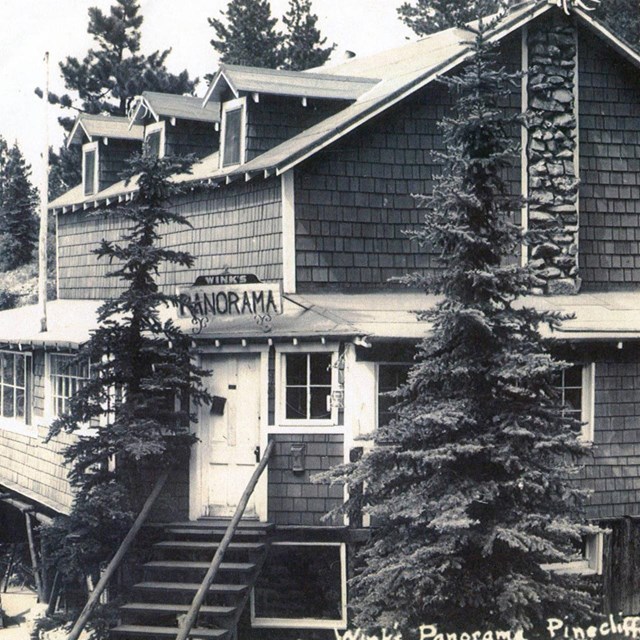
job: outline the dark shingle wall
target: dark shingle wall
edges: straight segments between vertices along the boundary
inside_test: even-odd
[[[580,238],[579,255],[583,289],[594,290],[631,288],[640,284],[640,83],[637,69],[607,48],[601,41],[591,34],[581,31],[579,38],[579,126],[580,148]]]

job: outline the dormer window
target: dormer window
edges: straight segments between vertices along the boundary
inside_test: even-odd
[[[245,97],[225,102],[222,107],[222,147],[221,151],[222,167],[227,167],[242,164],[244,160],[245,132],[245,118],[246,102]]]
[[[98,141],[89,143],[83,145],[83,157],[82,168],[84,195],[87,196],[95,194],[98,190],[99,184],[98,164],[99,162]]]
[[[153,157],[164,158],[165,150],[165,123],[163,121],[148,125],[145,129],[145,136],[144,141],[146,153]]]

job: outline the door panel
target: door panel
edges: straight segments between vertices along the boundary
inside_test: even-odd
[[[228,516],[232,515],[256,465],[255,450],[259,443],[260,407],[260,357],[254,354],[216,356],[203,360],[203,367],[212,371],[208,384],[211,394],[226,398],[223,415],[211,415],[208,408],[204,409],[201,416],[201,431],[205,456],[202,466],[203,515],[216,516]],[[244,513],[250,516],[256,514],[253,496]]]

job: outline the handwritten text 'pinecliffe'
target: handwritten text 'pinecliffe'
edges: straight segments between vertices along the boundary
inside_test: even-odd
[[[636,639],[640,637],[640,616],[630,616],[622,617],[610,615],[605,619],[586,626],[575,626],[556,618],[547,618],[546,627],[543,633],[533,633],[528,638],[523,630],[494,630],[459,632],[449,632],[439,629],[437,625],[431,624],[421,625],[411,637],[403,636],[402,632],[397,627],[391,629],[383,628],[376,632],[372,632],[358,628],[341,632],[334,630],[336,640],[532,640],[542,638],[562,640],[588,640],[607,637],[613,635]]]

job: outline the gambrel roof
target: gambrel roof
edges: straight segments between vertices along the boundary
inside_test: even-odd
[[[207,98],[217,97],[216,88],[223,82],[236,91],[276,93],[287,90],[305,98],[302,92],[317,84],[318,92],[336,90],[342,82],[358,95],[340,111],[243,164],[221,169],[217,152],[204,158],[193,166],[189,176],[176,176],[176,180],[219,184],[235,180],[282,174],[404,100],[462,63],[473,54],[469,44],[473,34],[467,30],[451,28],[396,48],[361,58],[352,58],[338,65],[317,68],[306,72],[289,72],[227,66],[222,67],[207,94]],[[550,10],[556,10],[556,2],[546,0],[532,0],[516,7],[498,20],[491,30],[489,40],[498,41]],[[578,7],[571,12],[581,24],[606,41],[609,46],[640,68],[640,54]],[[78,198],[79,192],[69,192],[51,204],[52,209],[96,205],[107,200],[105,191],[87,198]],[[130,187],[120,183],[108,189],[109,197],[130,191]]]

